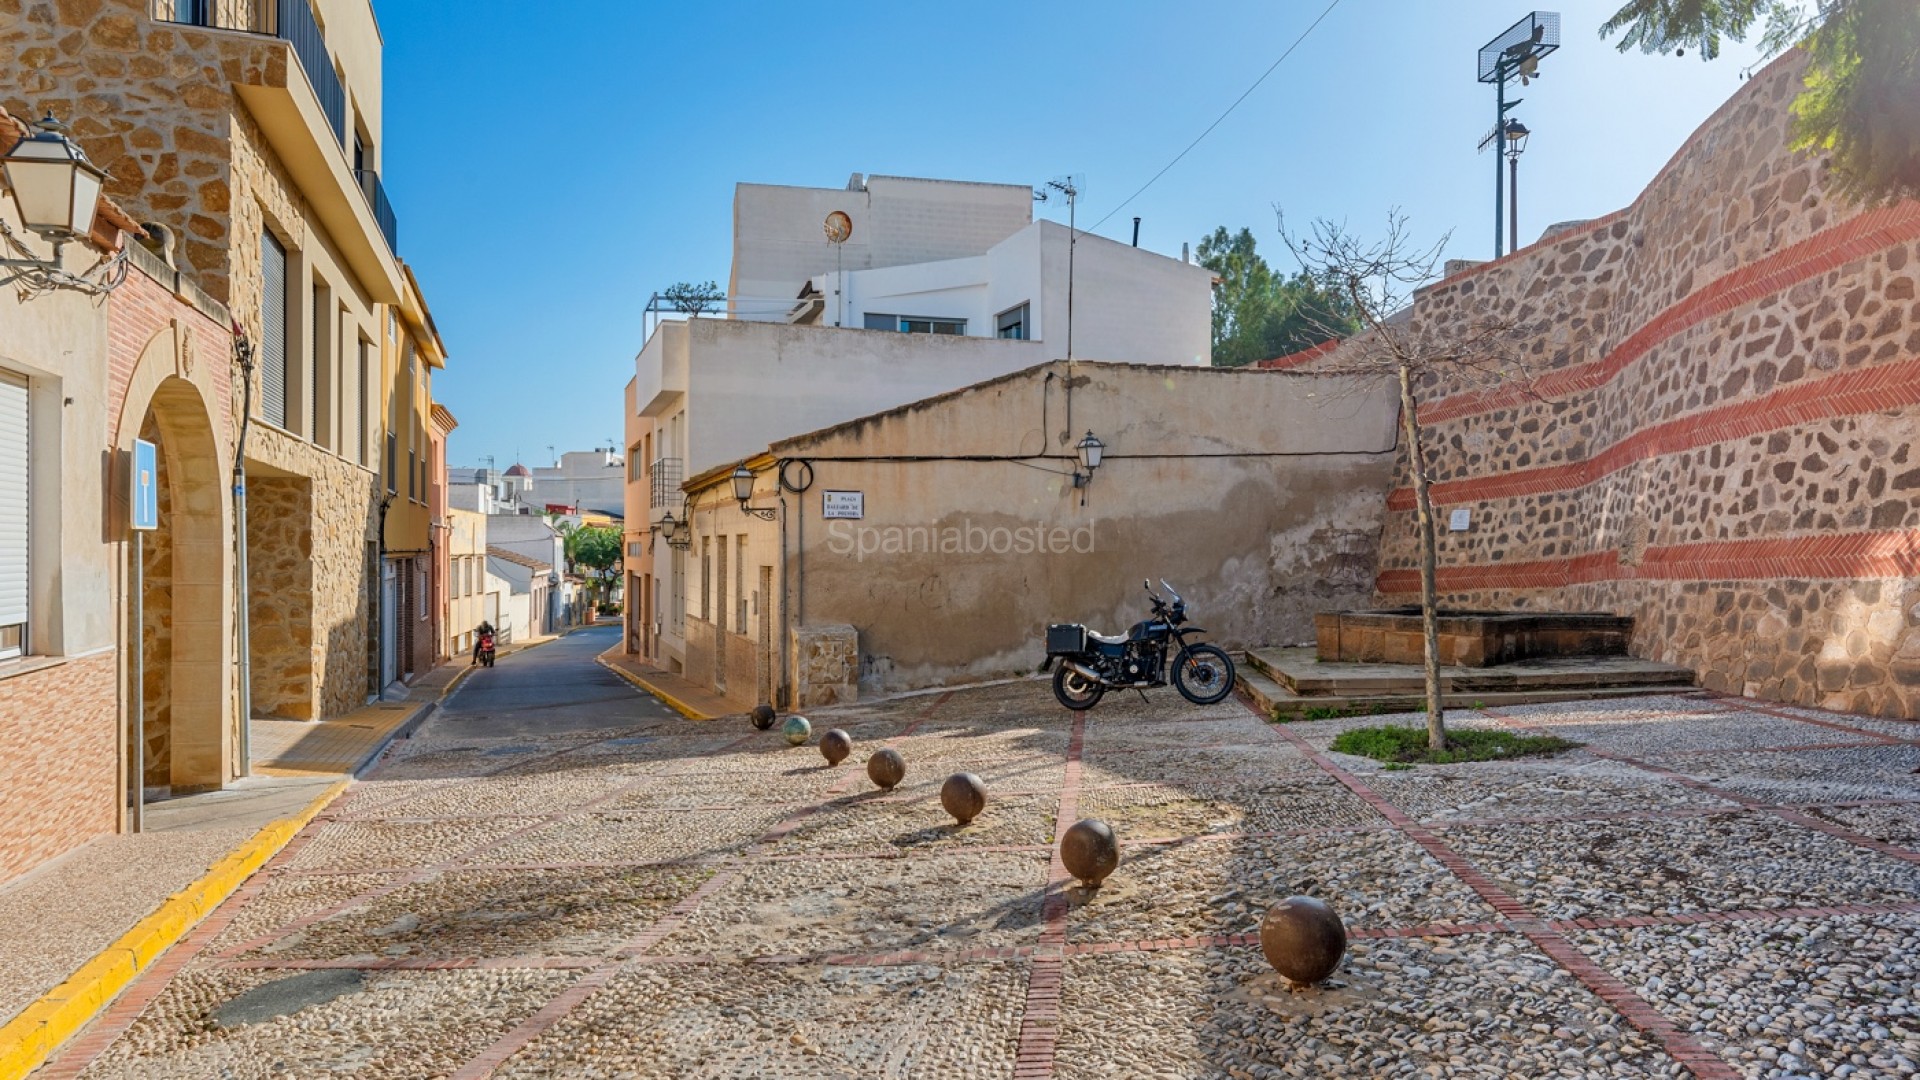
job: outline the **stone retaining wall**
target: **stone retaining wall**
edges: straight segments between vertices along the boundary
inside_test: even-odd
[[[1635,653],[1697,668],[1705,686],[1729,692],[1890,716],[1920,717],[1920,328],[1920,202],[1866,210],[1829,195],[1822,161],[1786,148],[1803,57],[1786,55],[1746,85],[1694,135],[1632,207],[1448,278],[1420,295],[1415,320],[1462,323],[1469,312],[1500,311],[1543,326],[1526,344],[1527,378],[1490,390],[1438,384],[1423,403],[1440,531],[1441,601],[1450,606],[1510,609],[1607,610],[1636,616]],[[1381,603],[1409,603],[1419,592],[1412,493],[1403,456],[1388,507],[1377,590]],[[1446,517],[1458,507],[1470,511],[1469,529],[1447,532]],[[1305,367],[1338,367],[1340,350],[1305,362]]]

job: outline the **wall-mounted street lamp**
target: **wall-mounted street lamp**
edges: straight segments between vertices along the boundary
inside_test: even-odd
[[[1094,472],[1101,463],[1105,447],[1104,443],[1089,430],[1085,436],[1076,446],[1079,469],[1074,475],[1074,487],[1084,487],[1090,484]]]
[[[0,268],[13,271],[0,286],[21,280],[38,289],[64,288],[96,295],[111,291],[125,275],[109,272],[96,278],[76,275],[62,269],[63,246],[92,232],[100,195],[107,174],[89,161],[81,148],[65,135],[65,126],[49,114],[35,125],[37,130],[20,139],[0,161],[0,169],[24,227],[54,245],[51,259],[37,259],[23,242],[0,222],[0,233],[20,258],[0,258]]]
[[[684,550],[690,546],[691,538],[684,526],[669,510],[660,521],[650,527],[650,533],[666,540],[670,548]]]
[[[1525,150],[1531,131],[1517,118],[1509,118],[1504,127],[1505,153],[1509,163],[1509,210],[1510,218],[1509,237],[1511,249],[1517,251],[1520,246],[1518,226],[1518,190],[1517,169],[1519,157]]]
[[[1089,430],[1082,440],[1075,445],[1078,466],[1073,474],[1073,486],[1082,490],[1081,505],[1085,506],[1085,490],[1090,484],[1095,471],[1101,463],[1106,445]]]
[[[777,515],[777,511],[771,508],[755,508],[748,505],[752,497],[755,480],[753,472],[743,462],[731,475],[733,493],[739,505],[741,512],[766,521],[773,521]]]

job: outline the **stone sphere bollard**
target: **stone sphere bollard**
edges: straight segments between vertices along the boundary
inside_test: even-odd
[[[869,757],[867,764],[867,771],[872,782],[883,789],[890,790],[902,780],[906,771],[906,764],[902,756],[896,751],[890,748],[883,748]]]
[[[1088,818],[1075,823],[1062,837],[1060,851],[1063,864],[1070,873],[1090,888],[1098,888],[1104,879],[1110,875],[1120,862],[1120,851],[1117,839],[1111,827],[1102,820]]]
[[[849,735],[841,729],[830,729],[822,735],[819,744],[820,751],[830,766],[835,766],[849,756],[852,748],[852,741]]]
[[[775,718],[775,711],[769,704],[758,704],[752,709],[749,715],[750,721],[755,728],[762,731],[769,730],[773,725]]]
[[[1307,986],[1320,982],[1333,973],[1343,957],[1347,939],[1343,922],[1330,905],[1318,899],[1305,896],[1292,896],[1268,909],[1260,928],[1261,946],[1267,960],[1280,974],[1296,986]]]
[[[967,825],[982,812],[986,804],[987,792],[984,784],[976,775],[969,773],[956,773],[949,777],[942,786],[940,796],[943,807],[962,826]]]
[[[802,716],[794,715],[788,717],[783,726],[782,733],[789,745],[796,746],[806,743],[811,735],[811,726],[809,721]]]

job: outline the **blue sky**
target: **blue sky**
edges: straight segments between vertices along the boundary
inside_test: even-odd
[[[1039,184],[1057,174],[1084,173],[1083,225],[1104,217],[1205,128],[1325,9],[1327,0],[1215,0],[1177,5],[1124,0],[946,4],[671,4],[575,0],[562,4],[466,3],[390,0],[377,4],[386,47],[384,180],[400,214],[402,255],[414,265],[452,356],[434,391],[462,422],[450,441],[450,463],[547,464],[548,448],[583,449],[622,439],[622,391],[642,342],[642,306],[652,292],[680,280],[727,281],[733,185],[740,181],[839,187],[854,172]],[[1427,241],[1453,230],[1448,257],[1481,259],[1492,254],[1492,159],[1474,148],[1492,121],[1493,89],[1474,81],[1476,49],[1531,9],[1493,0],[1342,0],[1311,37],[1200,146],[1098,231],[1123,240],[1140,214],[1142,246],[1173,254],[1219,225],[1252,227],[1270,261],[1283,264],[1273,206],[1294,218],[1331,217],[1368,231],[1396,206]],[[1733,92],[1755,52],[1736,45],[1715,62],[1620,53],[1596,31],[1619,0],[1562,0],[1563,42],[1515,112],[1535,133],[1521,164],[1521,236],[1530,240],[1551,222],[1600,215],[1629,203],[1697,125]]]

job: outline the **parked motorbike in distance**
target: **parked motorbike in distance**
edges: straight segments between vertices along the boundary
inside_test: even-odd
[[[1109,636],[1091,632],[1082,624],[1054,624],[1047,631],[1047,658],[1040,670],[1054,669],[1053,692],[1062,705],[1077,712],[1092,708],[1109,689],[1141,689],[1165,686],[1170,679],[1182,696],[1196,705],[1212,705],[1226,698],[1235,687],[1236,673],[1232,659],[1224,650],[1210,643],[1187,641],[1188,636],[1207,632],[1202,628],[1187,626],[1186,605],[1175,589],[1162,579],[1171,602],[1154,593],[1150,582],[1142,581],[1151,601],[1152,617],[1136,624],[1123,636]]]
[[[478,644],[478,659],[482,667],[490,668],[494,666],[495,654],[495,641],[494,634],[489,632],[481,634]]]

